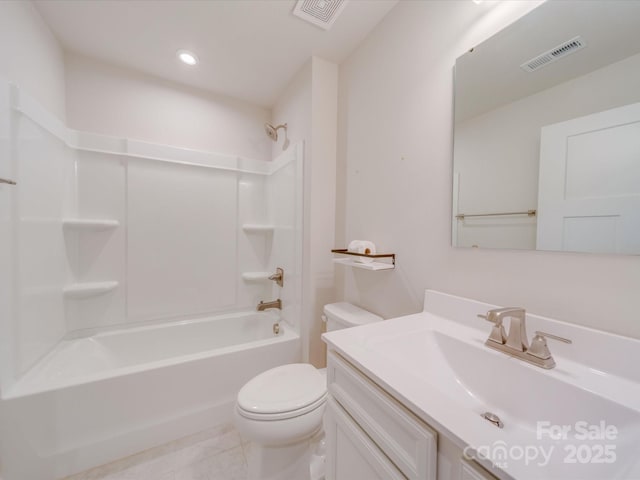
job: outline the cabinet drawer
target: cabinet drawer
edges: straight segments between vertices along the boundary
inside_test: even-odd
[[[329,391],[346,411],[402,472],[408,479],[431,480],[436,478],[436,466],[437,434],[396,400],[361,373],[343,358],[331,350],[328,354],[327,374]]]
[[[327,480],[406,480],[406,478],[367,436],[335,400],[329,397],[326,413],[326,430],[328,450],[326,476]]]

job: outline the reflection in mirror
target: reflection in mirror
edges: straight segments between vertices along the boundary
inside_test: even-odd
[[[640,1],[548,1],[456,61],[452,236],[454,246],[612,253],[640,254]]]

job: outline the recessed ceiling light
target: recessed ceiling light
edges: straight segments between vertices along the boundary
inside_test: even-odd
[[[177,53],[178,58],[184,63],[190,66],[194,66],[194,65],[198,64],[198,60],[197,56],[193,53],[189,51],[185,50],[179,50]]]
[[[483,0],[472,0],[473,2],[474,3],[478,5],[482,3]]]

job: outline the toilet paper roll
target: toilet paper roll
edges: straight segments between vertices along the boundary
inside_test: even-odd
[[[357,253],[368,254],[376,254],[376,248],[374,243],[370,241],[364,240],[354,240],[349,243],[347,250],[351,252]],[[374,261],[374,259],[365,257],[355,257],[354,260],[361,263],[370,263]]]

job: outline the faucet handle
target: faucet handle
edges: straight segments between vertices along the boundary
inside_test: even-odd
[[[572,344],[572,341],[569,339],[544,332],[540,331],[536,331],[530,347],[527,352],[531,355],[544,360],[551,358],[551,354],[548,348],[547,342],[547,338],[563,342],[563,343]]]
[[[281,267],[277,267],[276,272],[268,277],[269,280],[273,280],[274,281],[281,287],[283,287],[284,277],[284,271]]]
[[[536,331],[535,334],[536,336],[540,336],[544,338],[548,338],[563,342],[563,343],[572,344],[572,340],[562,337],[548,333],[541,331]]]
[[[482,318],[487,321],[493,323],[494,325],[488,339],[489,340],[499,344],[504,344],[507,338],[506,333],[504,329],[502,317],[493,314],[490,310],[486,315],[480,314],[477,315],[478,318]]]
[[[477,314],[477,317],[483,319],[496,325],[502,325],[503,321],[503,318],[499,316],[494,315],[491,310],[486,314]]]

